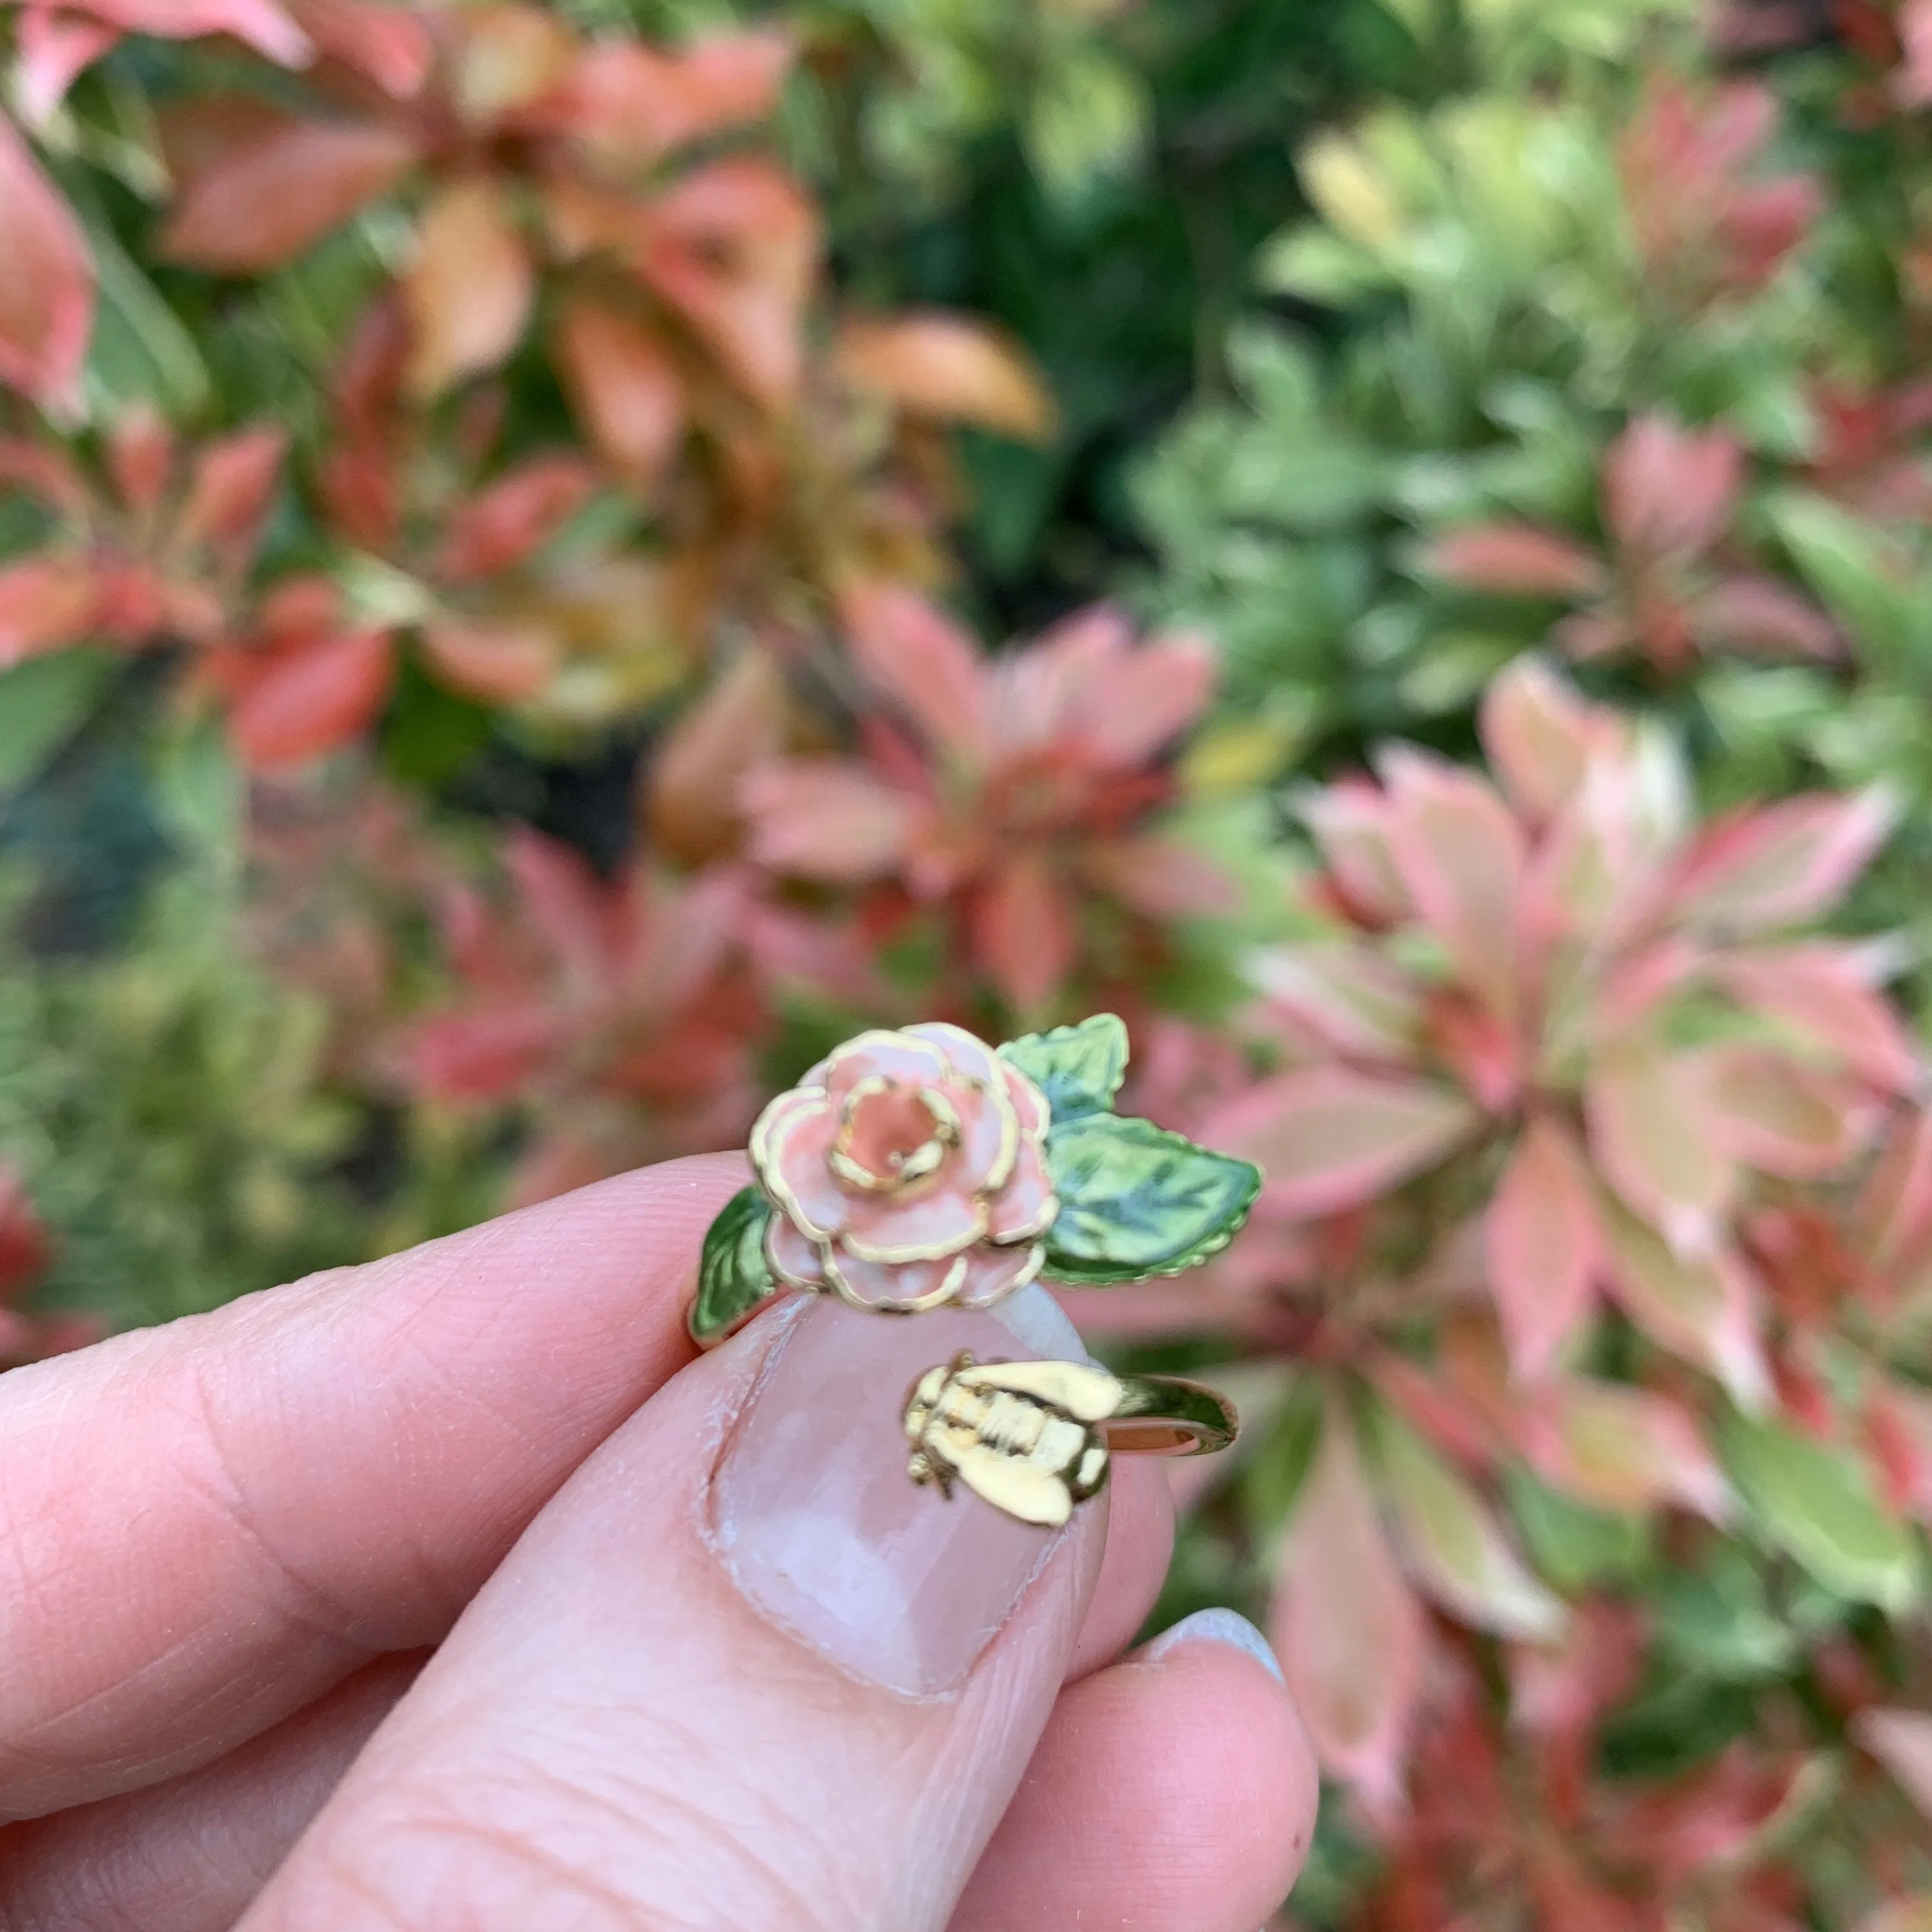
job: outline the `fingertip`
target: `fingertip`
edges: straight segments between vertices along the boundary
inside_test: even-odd
[[[1101,1568],[1067,1672],[1069,1682],[1085,1676],[1118,1658],[1132,1641],[1152,1611],[1172,1555],[1175,1522],[1170,1490],[1159,1464],[1154,1458],[1115,1458],[1110,1486],[1108,1534]]]

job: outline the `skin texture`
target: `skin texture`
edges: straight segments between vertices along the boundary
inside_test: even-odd
[[[1111,1494],[1043,1550],[1004,1622],[943,1694],[916,1697],[868,1678],[824,1630],[780,1622],[735,1579],[714,1498],[718,1469],[743,1438],[793,1315],[766,1316],[722,1350],[694,1363],[678,1314],[704,1227],[743,1178],[737,1160],[710,1156],[632,1174],[364,1269],[341,1271],[0,1378],[0,1927],[5,1932],[442,1932],[649,1928],[801,1932],[1055,1932],[1064,1926],[1252,1932],[1291,1882],[1312,1821],[1315,1778],[1292,1708],[1265,1666],[1233,1644],[1205,1640],[1121,1660],[1165,1569],[1172,1526],[1160,1469],[1122,1462]]]

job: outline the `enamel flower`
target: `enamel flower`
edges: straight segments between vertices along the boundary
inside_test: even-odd
[[[1127,1032],[1118,1017],[1105,1014],[992,1048],[957,1026],[934,1022],[866,1033],[845,1043],[767,1106],[753,1130],[748,1152],[757,1180],[726,1204],[706,1234],[687,1314],[690,1333],[702,1347],[719,1343],[775,1295],[789,1290],[831,1294],[856,1307],[905,1315],[950,1304],[986,1308],[1036,1279],[1096,1287],[1181,1273],[1222,1250],[1244,1222],[1262,1185],[1258,1168],[1114,1109],[1127,1062]]]
[[[936,1022],[864,1034],[843,1046],[766,1108],[752,1133],[749,1154],[761,1187],[777,1209],[766,1227],[765,1255],[775,1276],[792,1288],[831,1291],[857,1306],[910,1313],[949,1303],[983,1308],[1036,1277],[1046,1259],[1042,1239],[1059,1211],[1044,1150],[1050,1112],[1042,1093],[1025,1074],[962,1028]]]

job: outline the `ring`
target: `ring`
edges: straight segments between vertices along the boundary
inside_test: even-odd
[[[964,1351],[920,1376],[907,1397],[903,1425],[912,1448],[908,1471],[915,1484],[936,1487],[950,1501],[956,1480],[1001,1512],[1030,1525],[1058,1528],[1105,1484],[1113,1454],[1196,1454],[1228,1448],[1238,1433],[1238,1419],[1231,1405],[1209,1388],[1180,1378],[1156,1376],[1119,1376],[1098,1365],[1046,1360],[982,1364]]]
[[[1115,1016],[1104,1015],[992,1048],[956,1024],[934,1022],[863,1033],[838,1048],[763,1110],[747,1148],[755,1180],[722,1209],[706,1237],[686,1320],[694,1340],[712,1347],[786,1291],[826,1294],[862,1310],[910,1316],[946,1305],[987,1309],[1040,1276],[1071,1286],[1102,1286],[1178,1274],[1220,1252],[1244,1222],[1262,1184],[1258,1168],[1114,1110],[1128,1059],[1126,1028]]]

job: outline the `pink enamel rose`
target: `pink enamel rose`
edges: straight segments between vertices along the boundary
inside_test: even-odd
[[[963,1029],[939,1022],[865,1034],[846,1043],[765,1109],[750,1136],[750,1156],[762,1187],[775,1206],[765,1242],[773,1273],[794,1288],[832,1292],[855,1306],[909,1312],[951,1302],[985,1307],[1035,1278],[1043,1264],[1042,1237],[1059,1210],[1043,1154],[1049,1107],[1033,1082]]]

